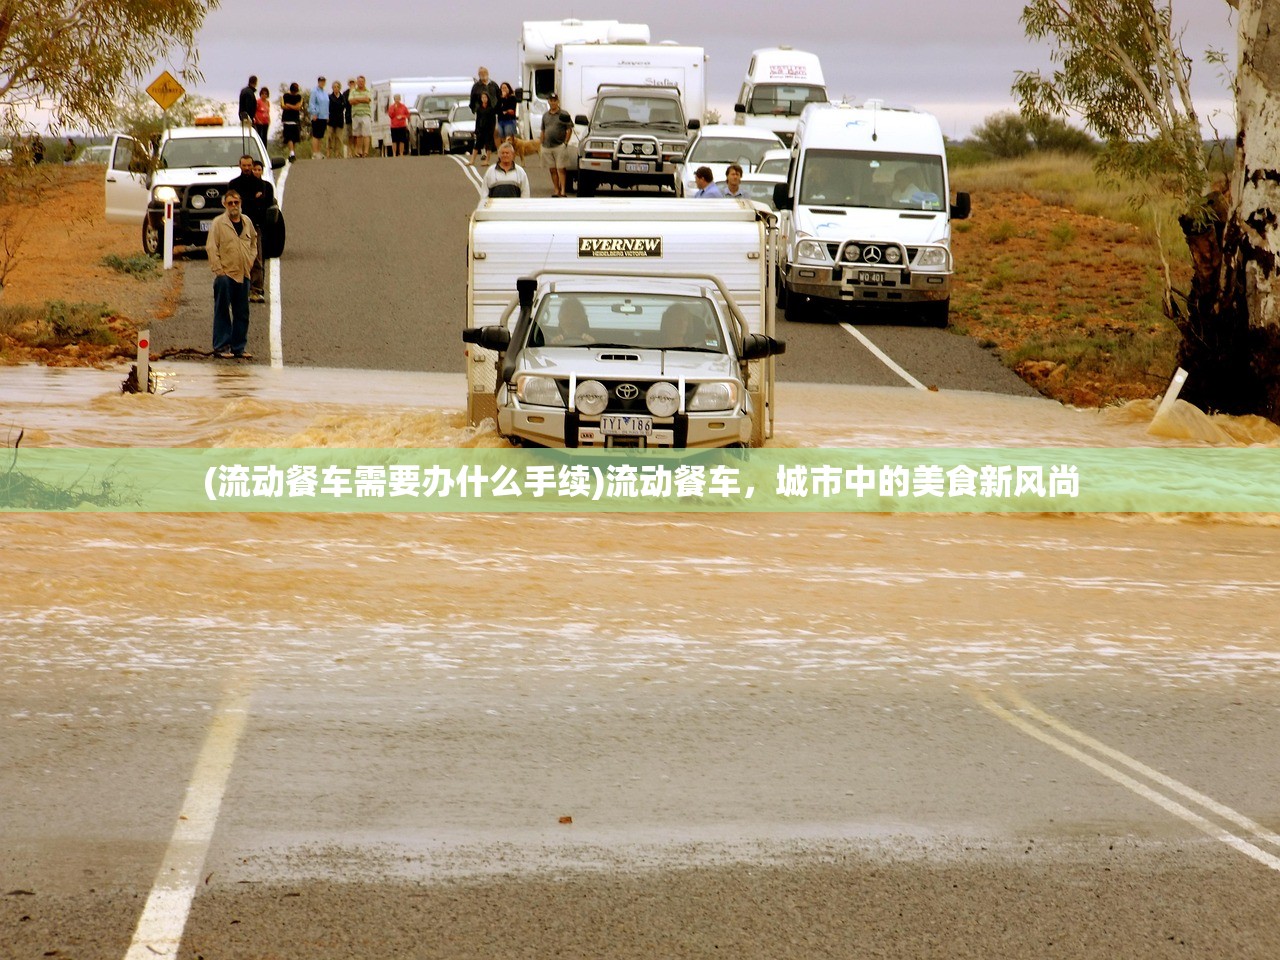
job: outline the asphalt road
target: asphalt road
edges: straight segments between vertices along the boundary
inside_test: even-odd
[[[462,370],[460,331],[465,309],[467,223],[479,195],[463,169],[451,157],[431,156],[392,160],[300,162],[289,169],[283,198],[289,237],[285,255],[279,262],[282,360],[285,365],[455,372]],[[789,323],[781,312],[778,335],[787,342],[787,351],[776,363],[781,380],[1035,395],[1033,390],[972,339],[927,327],[889,322],[879,313],[829,312],[824,322]],[[212,284],[201,252],[180,262],[187,272],[184,295],[174,317],[152,332],[157,351],[208,351]],[[258,363],[269,362],[269,305],[254,305],[251,310],[250,350]],[[535,196],[550,196],[549,176],[539,163],[528,165]],[[840,325],[840,320],[854,321],[868,345]]]

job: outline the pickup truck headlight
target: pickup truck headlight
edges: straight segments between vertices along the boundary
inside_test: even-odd
[[[738,385],[731,383],[725,382],[703,383],[697,387],[688,405],[688,411],[718,411],[735,409],[738,403]]]
[[[179,198],[175,187],[165,185],[154,187],[153,194],[153,199],[160,203],[176,202]]]
[[[825,261],[829,259],[825,243],[812,239],[802,239],[796,243],[796,255],[797,259],[816,261]]]
[[[646,392],[646,405],[651,414],[658,417],[670,417],[679,409],[680,401],[680,393],[676,386],[668,382],[661,381],[653,384]]]
[[[531,376],[516,379],[516,395],[521,402],[534,405],[564,407],[564,402],[554,380],[547,377]]]
[[[917,258],[916,267],[949,268],[949,255],[946,248],[938,246],[921,248]]]

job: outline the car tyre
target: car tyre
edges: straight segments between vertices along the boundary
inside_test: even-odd
[[[949,299],[947,300],[930,302],[923,305],[922,312],[924,320],[927,325],[942,329],[949,325]]]
[[[596,191],[596,184],[594,176],[580,170],[577,176],[576,193],[577,197],[593,197]]]
[[[145,254],[152,257],[158,257],[162,255],[163,234],[163,221],[160,215],[149,213],[144,216],[142,227],[142,248]]]

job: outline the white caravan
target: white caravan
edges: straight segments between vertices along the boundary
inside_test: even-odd
[[[784,349],[773,337],[774,214],[741,200],[708,200],[698,204],[667,198],[598,198],[570,203],[541,199],[484,199],[472,216],[469,241],[466,330],[468,413],[472,425],[494,418],[500,433],[515,442],[551,446],[632,446],[705,447],[760,444],[772,434],[773,356]],[[571,332],[563,301],[577,300],[583,325]]]
[[[522,89],[524,95],[518,108],[518,134],[525,139],[538,136],[542,116],[547,108],[547,95],[555,89],[555,70],[556,48],[563,44],[594,43],[649,43],[649,27],[644,24],[622,23],[616,20],[589,20],[566,19],[558,21],[527,21],[523,23],[518,52],[518,79],[515,85]],[[502,78],[495,78],[495,82],[502,82]]]
[[[686,119],[702,121],[706,109],[705,72],[706,57],[704,48],[663,42],[658,44],[611,43],[607,44],[563,44],[557,51],[555,62],[555,83],[561,99],[561,108],[575,118],[590,118],[599,86],[661,86],[678,88]]]
[[[785,46],[754,50],[734,111],[736,124],[763,127],[778,135],[786,144],[791,144],[800,114],[809,103],[828,101],[828,96],[820,63],[817,55]]]
[[[913,109],[885,107],[879,100],[858,107],[846,104],[812,104],[803,111],[794,139],[788,182],[777,191],[783,238],[778,296],[786,301],[788,320],[801,319],[817,301],[911,307],[936,326],[947,324],[952,274],[951,221],[969,216],[970,195],[959,192],[951,205],[944,140],[936,117]]]

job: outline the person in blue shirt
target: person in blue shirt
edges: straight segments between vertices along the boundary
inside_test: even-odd
[[[315,87],[310,91],[309,110],[311,119],[312,157],[319,159],[324,159],[323,151],[330,113],[330,106],[329,95],[325,88],[325,77],[320,76]]]
[[[694,198],[723,198],[723,193],[714,181],[712,172],[708,166],[701,166],[695,170],[695,182],[698,189],[693,195]]]

